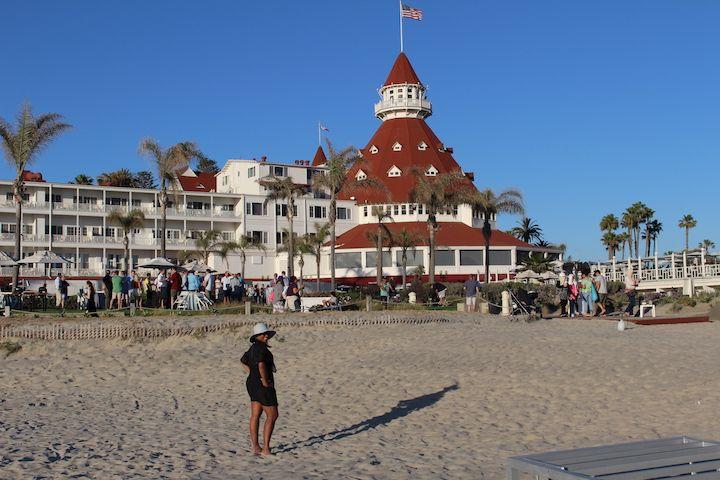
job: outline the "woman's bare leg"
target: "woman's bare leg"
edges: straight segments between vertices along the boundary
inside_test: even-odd
[[[271,438],[274,428],[275,423],[279,415],[277,406],[262,406],[262,410],[264,411],[266,418],[264,425],[263,434],[263,444],[262,455],[270,455],[270,442]]]
[[[251,448],[253,454],[261,454],[261,449],[258,442],[259,422],[263,409],[262,405],[258,402],[253,401],[251,404],[250,431]]]

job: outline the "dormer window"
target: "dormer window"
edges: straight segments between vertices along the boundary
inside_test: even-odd
[[[402,150],[402,146],[399,142],[395,142],[393,146],[392,145],[392,150],[397,152]]]
[[[367,175],[364,171],[360,170],[359,169],[355,176],[355,178],[357,181],[361,181],[367,179]]]
[[[369,150],[371,154],[375,154],[378,153],[379,150],[378,149],[375,145],[372,145]]]
[[[419,151],[423,151],[427,150],[427,144],[423,141],[421,141],[418,145],[418,149]]]
[[[397,177],[401,176],[402,172],[397,166],[394,165],[387,171],[388,177]]]
[[[431,164],[425,172],[425,176],[437,176],[438,172],[439,173],[437,169],[432,165]]]

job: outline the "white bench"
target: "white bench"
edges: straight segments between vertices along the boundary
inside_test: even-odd
[[[651,314],[651,315],[654,319],[656,316],[656,308],[654,304],[650,303],[641,303],[639,311],[639,314],[640,318],[643,318],[646,310],[650,310]]]

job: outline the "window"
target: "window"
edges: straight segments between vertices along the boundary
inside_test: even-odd
[[[201,232],[199,231],[197,231],[191,230],[187,232],[187,238],[194,239],[200,238],[199,237]]]
[[[224,231],[220,233],[223,240],[224,241],[230,241],[234,240],[234,232],[230,231]]]
[[[45,228],[45,235],[62,235],[62,226],[56,225],[51,226],[46,225]]]
[[[281,232],[276,232],[276,245],[280,245],[284,244],[287,240],[288,234],[290,234],[286,231],[279,231]],[[297,235],[294,231],[293,233],[294,239],[295,237],[296,239]]]
[[[230,176],[226,175],[222,177],[222,184],[223,186],[227,186],[229,182],[229,177]]]
[[[286,167],[280,166],[273,166],[272,169],[272,175],[274,176],[281,177],[286,176]]]
[[[66,226],[66,235],[71,236],[79,235],[79,228],[74,226]]]
[[[74,197],[73,198],[73,203],[88,204],[97,204],[97,197],[83,196],[76,197],[78,196]],[[135,204],[136,200],[132,202]],[[139,205],[139,200],[137,202]]]
[[[257,202],[247,202],[246,205],[246,214],[251,215],[258,216],[262,216],[267,214],[267,210],[263,203]]]
[[[209,209],[209,204],[206,204],[202,202],[193,201],[191,202],[187,202],[186,207],[189,210],[200,210]]]
[[[371,268],[376,266],[377,252],[375,251],[370,251],[365,254],[366,267]],[[392,265],[392,258],[390,252],[382,251],[382,263],[383,267],[387,267]]]
[[[490,250],[489,255],[489,264],[492,265],[505,265],[503,266],[511,265],[511,252],[508,250]]]
[[[248,168],[247,173],[248,178],[252,178],[255,177],[256,173],[256,167],[254,166]]]
[[[460,265],[469,265],[473,266],[478,265],[483,265],[483,250],[460,250]]]
[[[367,179],[367,176],[365,172],[361,170],[360,170],[356,173],[355,178],[357,181],[361,181]]]
[[[54,203],[62,203],[62,196],[59,194],[54,194],[52,195],[51,196],[51,201]],[[11,195],[12,195],[13,194],[8,194]],[[11,197],[12,200],[12,196]]]
[[[361,252],[353,252],[351,253],[339,253],[335,255],[336,268],[346,269],[362,268],[361,256]]]
[[[436,254],[435,259],[436,266],[455,266],[455,250],[436,250]]]
[[[309,214],[310,218],[326,218],[327,214],[325,206],[310,206],[309,209]]]
[[[288,208],[287,204],[276,204],[275,207],[276,215],[278,216],[287,217],[288,212]],[[297,218],[297,205],[293,205],[293,216]]]
[[[132,202],[132,206],[135,207],[140,208],[141,206],[141,200],[137,199],[133,199]]]
[[[419,250],[407,250],[407,266],[423,266],[423,251]],[[402,265],[402,251],[396,251],[396,257],[397,265],[400,266]]]
[[[220,210],[223,211],[229,211],[231,212],[235,210],[235,205],[233,204],[224,204],[220,206]]]
[[[23,224],[22,226],[22,230],[23,234],[30,235],[34,234],[34,225],[30,224]]]
[[[106,227],[105,230],[105,236],[113,238],[116,237],[117,229],[114,227]]]
[[[254,240],[252,242],[266,244],[268,243],[268,236],[267,232],[263,231],[249,231],[247,235]]]
[[[397,205],[393,205],[393,215],[395,216],[399,215],[399,205],[395,204]]]
[[[417,206],[414,204],[410,204],[409,207],[409,212],[411,215],[415,214],[416,210],[417,210]]]
[[[106,205],[121,206],[126,206],[128,202],[129,201],[125,198],[113,197],[107,197],[106,200]]]
[[[423,151],[427,150],[427,144],[423,141],[421,141],[418,145],[418,147],[417,147],[419,151]]]
[[[395,142],[392,147],[392,150],[397,152],[402,150],[402,146],[399,142]]]
[[[337,207],[336,212],[336,218],[339,220],[350,220],[351,218],[351,212],[349,208],[343,207]]]
[[[366,217],[368,216],[368,208],[369,207],[365,206],[363,208],[363,216]]]
[[[371,154],[375,154],[378,153],[379,150],[378,149],[375,145],[372,145],[369,150]]]
[[[16,231],[16,224],[12,223],[3,223],[1,224],[0,225],[0,233],[15,233]]]
[[[406,215],[407,213],[407,206],[406,204],[402,204],[401,207],[401,215]]]
[[[387,172],[389,177],[397,177],[401,176],[402,172],[397,166],[393,165]]]
[[[423,215],[424,213],[424,204],[419,204],[418,207],[418,214]]]
[[[132,234],[135,235],[140,235],[142,233],[142,229],[140,228],[136,228],[132,229]]]
[[[437,176],[438,172],[438,170],[432,165],[431,164],[425,172],[425,175],[428,176]]]
[[[97,226],[95,227],[91,227],[91,236],[94,237],[102,237],[103,235],[102,227]]]
[[[180,238],[180,230],[176,229],[172,229],[170,230],[166,230],[166,238],[172,240],[179,240]]]

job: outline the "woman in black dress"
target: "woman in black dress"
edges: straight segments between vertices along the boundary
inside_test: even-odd
[[[254,454],[270,455],[270,442],[275,423],[278,417],[278,405],[273,373],[276,371],[273,358],[267,344],[268,340],[276,334],[264,323],[257,323],[253,329],[253,335],[249,338],[252,345],[241,360],[243,367],[248,374],[246,385],[251,401],[250,431],[251,447]],[[263,448],[261,449],[258,442],[258,436],[260,416],[264,413],[266,418],[263,431]]]
[[[91,317],[98,317],[97,312],[95,298],[95,292],[96,294],[95,288],[91,281],[87,281],[86,283],[87,289],[86,287],[85,295],[87,300],[86,304],[87,312]]]

